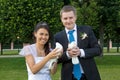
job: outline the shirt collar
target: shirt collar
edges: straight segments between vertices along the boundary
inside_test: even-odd
[[[71,30],[75,30],[76,32],[77,28],[77,25],[75,24],[74,28]],[[69,30],[66,28],[65,29],[65,30],[67,34]]]

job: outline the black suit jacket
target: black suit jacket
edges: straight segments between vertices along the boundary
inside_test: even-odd
[[[85,57],[83,58],[81,58],[78,56],[80,63],[86,76],[88,80],[101,80],[99,74],[98,70],[97,69],[96,64],[94,60],[94,57],[100,55],[101,53],[101,49],[95,36],[91,28],[87,26],[79,26],[81,27],[77,27],[77,45],[80,49],[84,49],[85,53]],[[64,52],[62,56],[58,61],[60,63],[62,63],[61,76],[61,80],[72,80],[72,69],[73,67],[71,59],[68,58],[66,54],[66,50],[68,47],[68,43],[69,43],[66,32],[65,31],[64,29],[63,31],[59,32],[54,36],[55,42],[60,42],[58,43],[62,44],[64,51]],[[82,39],[80,35],[82,33],[84,32],[86,33],[88,37],[86,37],[86,38],[82,40]]]

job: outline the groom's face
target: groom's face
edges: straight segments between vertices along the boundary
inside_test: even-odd
[[[63,12],[61,16],[61,20],[63,24],[66,28],[70,30],[73,29],[76,21],[76,17],[74,13],[72,12],[74,11],[70,11],[68,12]]]

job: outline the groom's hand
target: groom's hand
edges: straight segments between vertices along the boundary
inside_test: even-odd
[[[80,56],[80,49],[77,47],[75,47],[71,49],[68,48],[67,50],[70,57]]]
[[[76,47],[76,53],[75,51],[76,55],[76,56],[80,56],[81,54],[79,47]]]

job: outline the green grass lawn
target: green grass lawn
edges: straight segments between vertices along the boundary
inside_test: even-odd
[[[27,80],[26,66],[25,65],[24,58],[0,58],[0,80]]]
[[[25,62],[23,57],[19,57],[21,58],[0,58],[0,80],[27,80],[27,74]],[[116,55],[114,56],[110,56],[111,55],[107,56],[99,57],[94,58],[96,59],[96,64],[97,62],[98,69],[100,73],[101,77],[102,80],[120,80],[120,61],[119,63],[120,59],[120,56]],[[56,74],[54,75],[52,75],[52,80],[59,80],[60,76],[60,71],[61,65],[58,65],[58,70]]]
[[[112,56],[108,55],[110,56],[104,56],[100,58],[98,57],[96,58],[96,62],[100,73],[101,77],[102,80],[120,80],[120,73],[119,75],[120,69],[120,61],[119,63],[120,59],[120,55],[113,55],[115,56],[111,55]]]

